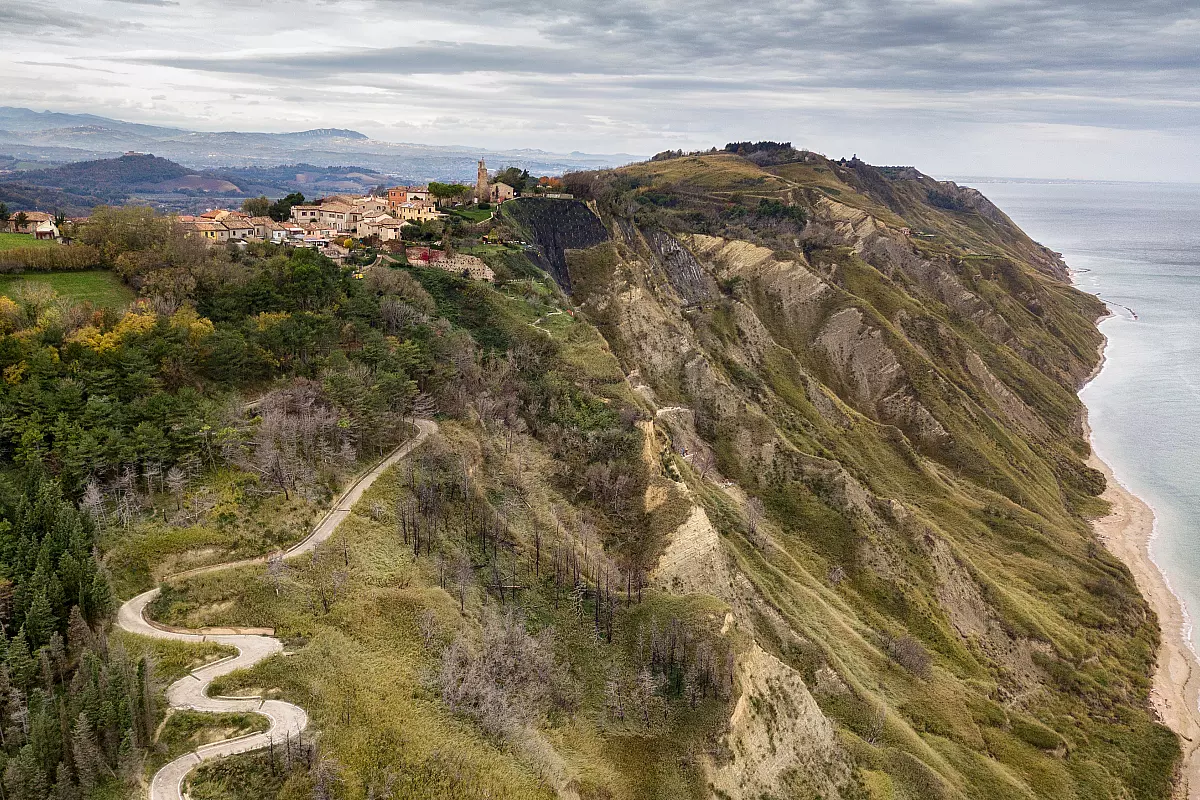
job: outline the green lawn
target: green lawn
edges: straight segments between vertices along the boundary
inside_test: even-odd
[[[482,210],[475,208],[468,208],[464,209],[452,208],[447,210],[449,214],[460,217],[474,223],[485,221],[491,218],[493,213],[491,209],[486,209]]]
[[[4,233],[0,233],[0,251],[20,248],[33,247],[53,247],[60,246],[55,240],[39,240],[28,234]]]
[[[49,285],[59,294],[80,302],[89,301],[99,307],[115,307],[124,305],[133,300],[134,294],[114,273],[103,270],[88,270],[65,272],[27,273],[16,275],[0,275],[0,294],[10,295],[17,286],[26,283],[40,283]],[[0,249],[4,245],[0,239]]]

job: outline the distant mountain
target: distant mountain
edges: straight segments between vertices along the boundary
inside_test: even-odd
[[[376,172],[418,182],[433,180],[474,180],[477,158],[485,158],[492,167],[516,165],[536,174],[556,174],[568,171],[609,167],[641,159],[627,154],[598,155],[575,152],[566,155],[531,149],[509,150],[387,142],[375,140],[360,132],[341,128],[324,128],[290,133],[202,132],[125,122],[98,116],[34,111],[24,108],[0,107],[0,153],[21,161],[72,162],[114,158],[130,150],[155,154],[194,170],[221,170],[231,167],[270,167],[302,163],[324,168],[353,164]]]
[[[26,171],[18,174],[20,181],[25,184],[56,188],[77,193],[84,193],[114,201],[122,201],[135,192],[171,192],[186,190],[229,193],[242,191],[234,182],[216,176],[199,174],[169,160],[145,154],[127,154],[118,158],[74,163],[47,169]]]
[[[312,198],[343,192],[364,193],[379,185],[396,182],[393,177],[358,166],[321,167],[308,164],[231,168],[218,171],[197,171],[160,157],[146,154],[129,153],[117,158],[71,163],[48,168],[11,172],[6,182],[0,177],[0,199],[14,209],[50,211],[61,210],[71,214],[83,214],[98,204],[143,203],[178,212],[192,212],[220,205],[237,205],[244,197],[262,195],[276,198],[298,190]],[[0,155],[0,171],[14,162]]]
[[[162,195],[239,195],[244,192],[236,183],[223,176],[196,172],[166,159],[144,154],[127,154],[118,158],[78,162],[45,169],[23,171],[12,173],[9,180],[0,184],[0,200],[15,208],[43,210],[62,210],[72,214],[85,212],[99,203],[124,203],[133,200],[148,201],[152,197]]]

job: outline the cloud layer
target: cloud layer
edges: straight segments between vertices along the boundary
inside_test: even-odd
[[[0,45],[10,57],[0,68],[0,103],[106,114],[136,121],[197,127],[281,130],[315,126],[355,127],[382,139],[631,152],[720,144],[729,139],[779,137],[836,155],[856,153],[875,162],[916,163],[934,172],[1200,180],[1200,9],[1164,0],[1143,2],[1024,0],[745,0],[566,2],[375,0],[294,0],[287,5],[249,0],[79,0],[73,13],[56,12],[46,0],[29,0],[16,8],[0,8]]]

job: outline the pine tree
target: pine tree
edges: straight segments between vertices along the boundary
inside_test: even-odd
[[[84,796],[89,796],[97,781],[103,766],[102,758],[91,723],[86,714],[81,712],[76,722],[72,742],[72,749],[78,781]]]
[[[59,763],[57,768],[55,784],[52,797],[53,800],[81,800],[81,796],[78,788],[72,778],[70,770],[65,761]]]
[[[33,659],[28,646],[25,630],[23,627],[9,644],[6,661],[11,679],[16,686],[27,690],[35,678],[37,666]]]
[[[88,606],[89,616],[94,619],[104,617],[111,612],[113,605],[113,599],[110,586],[103,574],[97,572],[93,580],[91,588],[88,594]]]
[[[35,650],[48,643],[51,635],[58,628],[58,621],[54,614],[50,603],[44,591],[35,594],[26,615],[24,628],[28,638],[30,647]]]
[[[94,648],[95,640],[92,630],[86,621],[78,605],[74,605],[70,611],[67,634],[68,638],[68,652],[71,658],[76,659],[80,658],[84,650]]]

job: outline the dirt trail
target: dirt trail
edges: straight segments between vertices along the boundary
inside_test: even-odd
[[[183,800],[182,786],[184,778],[195,766],[205,760],[259,749],[287,735],[298,735],[308,724],[306,711],[294,704],[257,697],[235,698],[208,697],[207,690],[215,678],[249,667],[284,650],[281,642],[272,636],[231,629],[229,633],[213,634],[201,631],[189,631],[156,624],[146,618],[145,609],[160,593],[156,587],[127,601],[119,609],[116,625],[125,631],[154,638],[198,642],[215,642],[236,648],[239,654],[203,666],[171,685],[166,692],[171,709],[188,709],[215,713],[226,712],[258,713],[268,718],[270,725],[267,731],[207,744],[166,764],[154,776],[151,782],[149,800]],[[302,541],[282,554],[286,558],[309,552],[330,537],[369,487],[389,468],[410,454],[438,429],[432,420],[416,419],[417,435],[398,447],[368,471],[360,476],[345,490],[322,520]],[[169,577],[173,579],[266,562],[267,556],[185,571]]]

